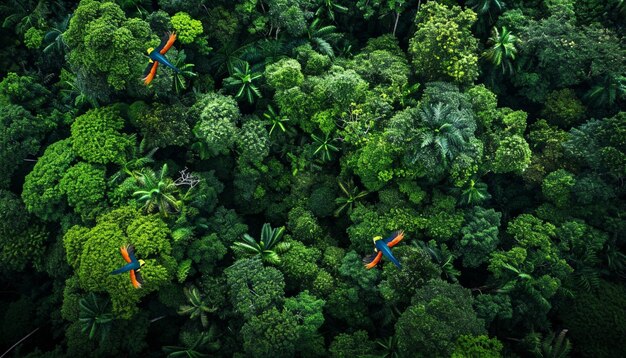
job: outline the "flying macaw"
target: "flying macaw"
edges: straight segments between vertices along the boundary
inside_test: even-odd
[[[400,269],[402,268],[400,262],[395,258],[391,252],[390,248],[394,246],[401,241],[404,237],[404,231],[396,231],[388,237],[384,239],[380,236],[376,236],[373,240],[375,247],[375,253],[371,255],[364,258],[363,261],[367,269],[370,269],[376,266],[381,259],[383,255],[392,262]]]
[[[166,66],[178,73],[181,71],[174,66],[174,65],[167,60],[164,56],[173,44],[177,37],[175,33],[170,33],[161,38],[161,42],[157,48],[149,48],[147,52],[150,59],[150,63],[144,72],[144,84],[147,85],[154,79],[159,62]]]
[[[131,244],[120,248],[120,252],[127,264],[120,268],[111,272],[110,274],[114,275],[126,272],[130,273],[131,282],[135,288],[140,288],[143,282],[142,278],[140,274],[140,268],[146,263],[142,260],[137,260],[134,254],[134,248]]]

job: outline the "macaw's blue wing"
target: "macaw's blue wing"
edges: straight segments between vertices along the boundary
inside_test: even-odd
[[[400,263],[393,255],[391,251],[387,245],[383,240],[377,240],[376,245],[377,249],[389,260],[400,269],[402,268]]]
[[[177,68],[170,62],[166,59],[164,55],[161,54],[155,50],[156,51],[151,52],[149,56],[153,61],[158,62],[170,68],[176,72],[177,73],[181,71]]]
[[[127,263],[127,264],[120,268],[111,272],[110,274],[114,275],[130,271],[136,268],[134,263]]]
[[[134,254],[134,247],[131,245],[127,246],[123,246],[120,248],[120,252],[127,264],[120,268],[111,272],[113,275],[122,273],[137,269],[141,266],[140,265]]]
[[[134,250],[134,246],[131,245],[127,247],[127,251],[132,263],[139,264],[137,258],[135,257]]]

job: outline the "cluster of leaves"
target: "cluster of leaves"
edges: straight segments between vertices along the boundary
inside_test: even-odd
[[[58,1],[12,0],[0,5],[2,49],[0,53],[0,236],[0,345],[17,357],[95,356],[248,357],[437,357],[564,356],[615,357],[625,351],[626,216],[626,75],[624,29],[625,1],[563,0],[537,1],[505,0],[431,1],[407,0],[288,0],[184,1],[104,0]],[[140,80],[148,61],[145,49],[157,47],[162,35],[176,32],[179,38],[165,56],[180,72],[161,66],[150,86]],[[376,268],[366,270],[361,259],[373,253],[373,238],[404,230],[404,240],[391,249],[402,270],[384,257]],[[142,288],[134,288],[127,274],[110,274],[126,264],[119,248],[132,244],[141,265]]]

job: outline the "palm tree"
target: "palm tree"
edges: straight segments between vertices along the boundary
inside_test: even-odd
[[[184,293],[189,303],[188,305],[182,305],[177,312],[181,315],[189,315],[191,320],[199,316],[201,323],[204,328],[207,328],[209,324],[207,313],[215,312],[218,309],[214,307],[209,307],[203,300],[203,298],[199,291],[196,287],[189,288],[185,287],[184,289]]]
[[[263,261],[275,264],[280,263],[279,253],[286,252],[291,246],[287,243],[281,243],[281,242],[285,227],[273,228],[272,229],[270,223],[265,223],[262,228],[260,242],[258,242],[247,233],[243,235],[243,240],[234,243],[234,247],[241,249],[244,252],[252,256],[260,256]]]
[[[4,19],[2,23],[2,27],[7,28],[14,28],[17,34],[24,34],[29,28],[34,27],[44,28],[45,24],[45,19],[50,12],[49,5],[50,1],[46,0],[10,0],[0,6],[0,14],[4,14]]]
[[[312,138],[317,146],[316,150],[314,151],[313,155],[317,155],[319,152],[322,157],[322,161],[331,161],[331,151],[337,152],[340,149],[331,144],[335,139],[331,139],[329,134],[326,134],[324,139],[312,133]]]
[[[281,132],[286,132],[285,123],[289,121],[289,119],[285,117],[281,116],[276,113],[270,104],[267,111],[263,115],[267,120],[268,124],[271,125],[271,130],[270,128],[269,135],[271,136],[275,128],[280,128]]]
[[[113,319],[113,315],[109,309],[109,300],[103,299],[90,292],[87,297],[79,299],[79,321],[82,326],[82,332],[85,333],[89,332],[89,339],[93,339],[96,334],[98,334],[100,341],[104,341],[108,336]]]
[[[335,199],[335,202],[340,205],[335,212],[335,216],[339,216],[341,212],[347,209],[347,213],[348,215],[352,212],[354,204],[359,200],[360,200],[370,193],[366,191],[359,191],[358,187],[355,186],[351,179],[346,185],[340,179],[338,182],[340,188],[345,195],[341,197]]]
[[[144,155],[141,155],[141,146],[132,146],[132,151],[129,156],[125,156],[121,167],[118,171],[113,174],[109,180],[110,183],[114,183],[118,181],[123,178],[127,175],[134,178],[138,182],[139,182],[141,175],[140,169],[149,163],[154,162],[153,155],[159,149],[154,147],[151,151]]]
[[[89,105],[94,108],[98,108],[99,104],[98,99],[87,92],[79,85],[78,77],[73,74],[68,72],[68,76],[70,80],[66,80],[64,83],[65,87],[60,90],[61,96],[64,102],[66,102],[65,106],[71,107],[75,107],[79,109],[85,105]]]
[[[467,0],[466,5],[474,10],[478,15],[483,16],[486,14],[492,19],[492,16],[503,11],[505,7],[505,2],[501,0]]]
[[[195,77],[198,75],[196,73],[192,72],[192,68],[196,65],[192,64],[185,63],[186,56],[183,50],[176,54],[176,56],[173,61],[174,66],[180,70],[179,72],[174,72],[173,77],[173,83],[176,94],[180,94],[181,91],[187,88],[185,77]]]
[[[319,18],[315,18],[312,22],[308,27],[307,30],[308,41],[311,43],[314,49],[323,54],[327,55],[333,59],[335,55],[331,43],[339,39],[340,35],[335,33],[336,27],[332,25],[325,26],[321,26]]]
[[[456,110],[451,107],[439,102],[434,105],[426,105],[421,108],[419,115],[423,125],[417,135],[418,144],[412,159],[412,164],[425,155],[428,156],[434,154],[435,158],[444,164],[453,159],[465,148],[467,143],[473,135],[475,128],[475,124],[470,118],[465,116],[463,112]]]
[[[625,276],[623,274],[626,270],[626,255],[619,250],[619,247],[616,242],[617,240],[616,238],[612,238],[605,246],[603,250],[603,256],[610,270],[614,272],[623,277]]]
[[[236,65],[234,66],[230,76],[224,79],[224,86],[234,91],[237,91],[235,97],[240,98],[245,97],[251,105],[255,98],[259,98],[262,97],[261,93],[255,83],[255,81],[262,77],[262,73],[251,70],[250,66],[248,62],[244,62],[244,66]]]
[[[377,357],[384,358],[398,358],[399,356],[397,352],[397,338],[394,334],[386,339],[380,339],[376,341],[378,345],[384,352]]]
[[[240,45],[235,42],[230,42],[216,51],[213,56],[208,62],[209,67],[216,70],[216,75],[220,76],[233,72],[235,67],[244,67],[246,62],[244,59],[250,52],[254,52],[254,43],[247,43]]]
[[[502,293],[507,293],[514,289],[517,285],[519,283],[526,286],[527,288],[531,288],[530,285],[525,285],[525,283],[531,282],[535,279],[531,275],[526,273],[521,269],[515,267],[507,263],[502,263],[502,266],[514,274],[512,277],[502,284],[502,287],[497,290],[497,292]]]
[[[460,203],[466,205],[471,205],[478,204],[488,199],[492,196],[487,192],[487,184],[480,182],[476,182],[472,179],[466,187],[456,191],[460,191]]]
[[[615,9],[615,13],[616,12],[621,15],[626,15],[626,0],[613,0],[613,9]]]
[[[413,244],[420,248],[430,255],[432,261],[440,267],[445,278],[453,282],[457,282],[457,277],[462,273],[454,267],[453,262],[455,257],[449,250],[446,244],[442,244],[439,248],[433,239],[432,240],[427,243],[423,241],[413,241]]]
[[[147,169],[142,170],[139,179],[139,184],[145,188],[134,192],[132,196],[139,196],[138,200],[144,202],[144,208],[149,212],[157,210],[166,218],[171,211],[178,211],[181,203],[174,195],[177,191],[177,187],[172,179],[166,177],[167,169],[167,164],[164,164],[158,176],[151,170]]]
[[[622,98],[626,97],[626,77],[622,76],[606,76],[602,81],[595,85],[585,94],[584,99],[588,100],[592,105],[597,107],[612,106],[618,98]]]
[[[298,172],[308,170],[314,172],[321,169],[321,166],[317,164],[315,160],[309,160],[306,156],[302,155],[297,156],[290,152],[285,155],[290,159],[292,168],[292,175],[295,176]]]
[[[71,16],[71,14],[67,14],[60,22],[58,22],[55,26],[50,28],[46,33],[43,40],[46,45],[43,50],[44,53],[48,53],[54,50],[55,51],[62,55],[64,54],[67,47],[63,35],[66,30],[67,30]]]
[[[320,4],[319,7],[315,13],[315,16],[319,16],[323,13],[326,13],[328,17],[331,21],[335,21],[335,11],[344,13],[348,11],[348,8],[344,6],[339,4],[334,0],[319,0]]]
[[[540,334],[536,333],[532,333],[530,334],[533,346],[531,350],[537,357],[548,358],[565,358],[569,356],[572,346],[569,340],[565,336],[568,330],[563,328],[557,337],[553,331],[547,335],[542,339]]]
[[[513,74],[514,70],[512,61],[514,61],[517,53],[516,45],[519,41],[517,37],[510,33],[504,25],[501,32],[495,27],[493,28],[491,36],[488,40],[488,43],[491,47],[482,55],[489,61],[496,66],[501,66],[503,74],[509,73]]]
[[[202,353],[202,351],[216,351],[220,349],[221,345],[217,337],[217,328],[215,324],[212,324],[207,331],[199,334],[198,337],[192,344],[185,347],[177,346],[166,346],[162,347],[163,351],[167,353],[167,357],[173,358],[180,357],[197,358],[210,356],[206,353]]]

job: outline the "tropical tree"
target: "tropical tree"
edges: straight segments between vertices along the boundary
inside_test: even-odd
[[[98,97],[93,95],[87,90],[83,88],[78,80],[77,76],[69,72],[63,70],[62,74],[64,74],[65,79],[62,83],[62,88],[60,91],[62,100],[67,103],[66,107],[70,108],[74,107],[80,109],[86,105],[96,108],[100,106]]]
[[[315,152],[314,150],[313,155],[321,155],[322,161],[331,161],[331,152],[336,152],[340,149],[331,143],[336,140],[334,138],[330,139],[330,134],[326,134],[326,135],[323,139],[315,134],[311,134],[313,140],[316,147]]]
[[[412,305],[402,313],[395,325],[395,332],[398,342],[398,353],[402,356],[428,356],[449,357],[453,353],[457,339],[464,335],[477,335],[486,334],[483,320],[479,319],[472,307],[474,300],[469,290],[457,284],[451,284],[437,279],[429,281],[426,285],[417,289],[412,301]]]
[[[184,305],[180,306],[178,312],[181,315],[189,315],[191,320],[199,316],[201,323],[204,328],[208,328],[209,324],[207,313],[211,313],[216,311],[218,309],[215,307],[209,307],[203,298],[199,290],[195,287],[188,288],[186,286],[184,289],[184,293],[189,303]]]
[[[444,277],[452,282],[457,282],[457,277],[462,273],[453,266],[455,256],[448,248],[446,244],[441,244],[439,247],[433,239],[427,243],[424,241],[414,241],[413,243],[429,254],[433,262],[439,266]]]
[[[196,77],[198,75],[191,70],[195,65],[191,63],[185,63],[186,56],[184,51],[179,51],[173,61],[174,66],[176,66],[179,70],[179,72],[173,72],[173,84],[175,92],[178,94],[187,88],[187,85],[185,79],[186,78]]]
[[[501,214],[493,209],[486,209],[479,206],[475,206],[465,214],[465,222],[461,230],[462,236],[460,240],[456,243],[455,250],[459,256],[462,256],[462,263],[464,267],[477,267],[488,260],[488,255],[497,248],[499,242],[498,238]]]
[[[606,76],[602,81],[598,82],[585,94],[584,98],[588,100],[592,105],[596,107],[613,106],[617,99],[624,98],[626,97],[626,76]]]
[[[339,12],[344,13],[349,10],[347,7],[340,4],[335,0],[318,0],[319,7],[315,13],[315,16],[319,16],[324,13],[326,14],[331,21],[335,21],[335,12]]]
[[[480,182],[475,182],[472,178],[467,185],[461,189],[456,191],[460,193],[459,203],[465,205],[470,205],[479,204],[490,198],[491,196],[488,191],[487,184]]]
[[[339,206],[336,210],[334,214],[338,216],[345,210],[348,215],[350,215],[356,202],[365,197],[365,196],[370,193],[364,190],[359,191],[358,187],[354,185],[353,181],[351,180],[347,183],[345,183],[340,180],[339,179],[338,184],[341,190],[341,191],[346,195],[335,199],[335,201]]]
[[[125,156],[123,161],[122,161],[120,169],[108,179],[111,184],[122,180],[126,175],[133,178],[138,182],[139,182],[142,177],[141,170],[147,164],[154,162],[153,156],[158,149],[159,148],[154,148],[145,154],[141,154],[141,150],[140,146],[135,146],[130,149],[131,153],[129,156]]]
[[[282,132],[286,132],[285,123],[289,121],[289,118],[280,115],[276,113],[273,107],[269,104],[267,111],[263,115],[264,118],[266,118],[266,123],[271,126],[269,133],[270,137],[275,129],[279,127]]]
[[[564,358],[569,357],[569,354],[572,349],[572,344],[565,336],[568,331],[567,329],[563,329],[557,336],[555,332],[551,332],[542,339],[540,334],[532,332],[527,339],[531,341],[531,351],[536,357],[547,358]]]
[[[459,111],[441,102],[434,104],[423,105],[418,114],[421,126],[415,134],[415,148],[410,155],[410,159],[411,163],[415,163],[425,156],[433,156],[437,161],[445,166],[453,159],[464,150],[469,141],[473,136],[475,125],[474,121],[470,118],[466,117],[464,112]]]
[[[377,340],[376,343],[383,352],[383,353],[378,356],[381,358],[399,358],[398,349],[398,342],[397,337],[394,335],[388,337],[384,339]]]
[[[92,292],[85,297],[79,300],[79,305],[80,309],[79,314],[79,321],[81,324],[83,333],[88,333],[89,339],[93,339],[97,334],[101,342],[105,341],[110,331],[114,317],[109,308],[109,300],[100,298]]]
[[[392,34],[395,36],[400,16],[410,1],[406,0],[387,0],[386,5],[389,11],[393,13],[394,17],[394,25]]]
[[[332,58],[334,58],[335,54],[331,44],[335,41],[339,39],[340,35],[336,33],[336,27],[332,25],[322,26],[319,18],[315,18],[307,28],[307,38],[312,47],[319,52]]]
[[[479,15],[482,16],[488,15],[491,21],[493,21],[493,16],[500,13],[504,10],[506,5],[504,1],[500,0],[468,0],[467,5]]]
[[[436,80],[449,79],[459,83],[472,83],[478,76],[478,40],[473,36],[472,25],[477,19],[476,14],[470,9],[463,10],[460,6],[453,6],[449,7],[441,2],[430,1],[421,7],[415,18],[416,32],[409,42],[408,52],[412,57],[413,67],[417,75],[428,80]]]
[[[216,338],[217,327],[212,324],[207,333],[202,331],[192,343],[185,346],[166,346],[162,347],[163,351],[167,353],[167,357],[172,358],[182,357],[193,358],[209,357],[209,354],[202,352],[209,351],[215,351],[219,349],[221,345],[219,341]]]
[[[252,256],[260,256],[263,261],[274,264],[277,264],[281,262],[279,254],[285,252],[290,248],[290,244],[281,242],[285,229],[284,227],[272,228],[270,224],[266,223],[262,228],[260,241],[258,242],[248,234],[244,234],[242,241],[234,242],[234,247],[239,248],[245,253]]]
[[[144,189],[133,192],[133,196],[139,196],[138,201],[145,202],[144,207],[148,213],[157,210],[165,217],[173,211],[178,211],[181,203],[174,195],[178,190],[176,185],[172,179],[166,176],[167,172],[167,164],[164,164],[159,173],[158,177],[151,169],[143,169],[139,178],[139,183]]]
[[[251,104],[253,103],[254,99],[262,97],[261,92],[257,86],[256,81],[264,75],[260,72],[254,71],[250,66],[248,62],[244,62],[242,66],[237,64],[232,67],[232,71],[230,71],[230,76],[224,79],[224,86],[232,91],[236,92],[235,97],[239,99],[244,97]]]
[[[515,60],[517,52],[516,45],[519,41],[517,37],[510,32],[507,28],[503,26],[501,31],[496,27],[493,28],[492,33],[488,40],[488,44],[490,48],[486,50],[483,56],[495,66],[501,66],[503,75],[507,73],[513,74],[514,70],[512,62]]]
[[[63,33],[67,30],[71,16],[68,13],[62,20],[57,23],[46,32],[44,36],[44,43],[48,44],[43,48],[44,53],[48,53],[54,50],[61,54],[64,54],[67,47],[64,38]]]
[[[2,23],[2,27],[7,28],[14,28],[17,34],[24,34],[30,27],[41,27],[45,25],[45,18],[49,15],[51,11],[49,6],[50,2],[46,0],[10,0],[0,6],[0,13],[4,15],[4,19]]]

